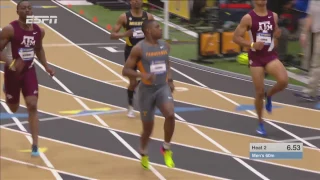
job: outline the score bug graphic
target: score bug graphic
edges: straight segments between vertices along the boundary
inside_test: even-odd
[[[250,159],[302,159],[303,157],[303,143],[250,143]]]

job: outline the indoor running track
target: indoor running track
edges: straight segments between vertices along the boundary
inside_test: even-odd
[[[253,103],[253,83],[245,77],[234,77],[223,72],[184,62],[178,59],[173,59],[173,74],[177,90],[174,94],[176,110],[176,127],[172,147],[176,164],[174,169],[166,168],[159,150],[163,139],[163,117],[158,112],[155,122],[155,127],[149,149],[153,169],[148,171],[142,169],[139,163],[137,150],[139,145],[139,136],[141,132],[141,124],[138,113],[135,119],[126,118],[127,99],[126,95],[127,79],[121,76],[121,71],[124,63],[123,52],[124,42],[118,40],[110,41],[108,32],[69,10],[56,2],[46,1],[33,1],[33,5],[56,6],[56,8],[42,9],[34,9],[35,14],[58,15],[58,24],[43,26],[47,34],[44,41],[47,58],[56,71],[56,75],[53,79],[47,75],[37,61],[36,65],[40,87],[39,112],[40,124],[40,147],[43,152],[41,158],[31,158],[28,151],[31,146],[24,100],[22,100],[19,112],[12,116],[4,102],[4,95],[1,91],[1,179],[175,179],[232,179],[247,180],[264,179],[281,180],[285,179],[298,180],[313,180],[320,179],[320,136],[320,125],[319,121],[320,113],[312,103],[299,102],[292,94],[296,87],[291,87],[275,97],[274,110],[272,115],[265,114],[268,123],[266,127],[269,134],[266,138],[259,137],[255,132],[257,124],[254,109],[250,109]],[[302,160],[249,160],[249,143],[277,142],[304,142],[304,155]],[[12,8],[1,8],[1,28],[16,19],[15,2],[1,0],[1,5]],[[0,71],[3,75],[3,64]]]

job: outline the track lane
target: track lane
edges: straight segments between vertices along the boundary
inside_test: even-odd
[[[252,87],[252,83],[215,74],[213,74],[186,67],[182,67],[175,63],[174,62],[173,67],[180,70],[185,73],[194,75],[194,78],[201,80],[206,79],[209,83],[207,84],[210,88],[213,84],[219,91],[221,87],[223,87],[222,91],[230,92],[231,91],[236,91],[235,94],[239,94],[252,97],[253,94],[247,89],[243,91],[239,89],[233,88],[234,86],[229,85],[239,85],[236,87]],[[97,28],[89,23],[84,23],[84,20],[65,10],[61,8],[57,8],[52,10],[55,11],[59,14],[68,15],[68,18],[62,20],[62,24],[66,22],[66,21],[79,22],[79,24],[82,24],[81,29],[82,30],[75,33],[66,32],[71,30],[70,29],[61,27],[57,30],[63,34],[69,39],[70,39],[74,42],[81,43],[81,38],[85,33],[90,31],[95,37],[92,36],[91,40],[94,40],[94,42],[99,42],[103,39],[105,43],[112,42],[116,42],[115,40],[110,40],[110,36],[107,30],[102,30]],[[101,48],[94,48],[89,46],[83,47],[83,48],[95,54],[101,55],[116,63],[124,64],[123,57],[123,53],[112,53],[105,50]],[[281,103],[292,104],[303,107],[315,108],[312,105],[298,102],[293,100],[292,95],[292,91],[288,90],[283,93],[287,95],[285,97],[292,97],[288,99],[277,96],[275,100],[281,102]],[[179,78],[179,80],[187,82],[185,78],[185,80]],[[113,46],[121,49],[121,46]],[[219,82],[219,86],[218,88],[216,82]],[[195,84],[193,81],[189,84]],[[248,92],[250,94],[242,94]],[[214,82],[210,80],[215,79]],[[100,38],[104,36],[106,38]],[[231,81],[233,83],[227,83]],[[116,41],[121,42],[123,41]],[[200,79],[197,78],[200,77]],[[253,89],[250,90],[253,91]]]

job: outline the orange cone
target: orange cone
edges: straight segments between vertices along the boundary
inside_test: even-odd
[[[83,15],[84,14],[84,10],[81,9],[79,12],[80,15]]]
[[[67,5],[68,8],[72,8],[72,5],[70,4]]]
[[[111,30],[112,28],[112,27],[109,23],[106,27],[107,30]]]
[[[98,21],[97,17],[95,15],[93,18],[93,22],[97,23]]]

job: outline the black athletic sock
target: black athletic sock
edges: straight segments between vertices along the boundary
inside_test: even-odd
[[[134,91],[128,89],[127,91],[128,95],[128,102],[131,107],[133,103],[133,99]]]

